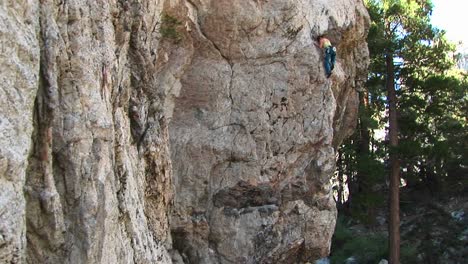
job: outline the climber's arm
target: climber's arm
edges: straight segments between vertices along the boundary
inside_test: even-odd
[[[315,41],[314,44],[321,49],[323,48],[325,40],[323,39],[325,38],[320,38],[319,42],[318,40],[318,45]]]

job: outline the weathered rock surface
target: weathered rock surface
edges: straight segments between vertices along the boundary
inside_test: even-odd
[[[167,263],[184,261],[188,263],[284,263],[317,259],[327,254],[337,212],[329,191],[329,179],[334,170],[334,149],[353,129],[357,106],[356,88],[365,75],[368,57],[365,39],[368,17],[360,0],[304,0],[298,1],[268,0],[109,0],[5,0],[0,5],[0,129],[0,263]],[[313,37],[326,32],[338,48],[338,61],[331,79],[325,79],[320,50],[313,45]]]
[[[31,136],[33,129],[32,121],[33,104],[39,82],[39,64],[40,50],[36,35],[36,30],[38,26],[38,21],[30,18],[37,17],[37,5],[32,1],[28,3],[20,3],[16,1],[1,2],[0,7],[0,131],[0,263],[18,262],[22,259],[26,245],[25,200],[23,193],[23,189],[27,167],[27,159],[31,143]]]
[[[192,263],[292,263],[317,259],[328,254],[337,212],[330,191],[329,180],[335,169],[335,149],[341,140],[352,131],[357,109],[356,84],[365,77],[368,55],[365,41],[367,14],[361,1],[234,1],[230,0],[204,1],[193,1],[186,5],[192,17],[188,24],[195,51],[191,62],[181,80],[182,85],[179,96],[175,100],[174,113],[170,123],[171,154],[174,171],[175,202],[171,223],[174,245],[186,261]],[[338,48],[338,61],[331,80],[325,78],[320,50],[312,44],[319,34],[327,34]]]
[[[168,206],[172,198],[171,166],[168,149],[167,123],[162,110],[166,91],[172,88],[171,83],[163,83],[165,73],[157,73],[166,67],[156,65],[159,46],[159,32],[153,29],[158,25],[163,7],[161,1],[22,1],[12,0],[1,2],[0,11],[2,24],[1,119],[1,211],[0,232],[1,236],[0,263],[146,263],[171,262],[163,243],[171,243],[168,222]],[[178,70],[174,62],[171,74],[176,74]]]

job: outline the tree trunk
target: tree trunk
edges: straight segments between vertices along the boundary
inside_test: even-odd
[[[358,142],[356,151],[358,162],[368,162],[370,153],[370,135],[368,127],[369,127],[368,105],[367,92],[359,93],[360,108],[360,112],[358,122],[358,131],[359,129],[358,138]],[[357,181],[358,189],[359,193],[369,193],[372,186],[368,185],[369,180],[369,176],[368,169],[358,165],[357,170]]]
[[[400,179],[399,172],[400,168],[398,154],[397,150],[398,144],[397,108],[397,102],[395,87],[395,80],[393,58],[392,54],[386,54],[386,68],[387,78],[386,83],[388,108],[389,112],[389,162],[390,160],[389,188],[389,264],[399,264],[400,254],[400,234],[399,227],[400,223],[399,208],[399,189]]]
[[[359,93],[359,97],[360,105],[362,113],[360,113],[359,120],[358,119],[359,132],[359,136],[358,153],[369,156],[370,150],[370,141],[369,122],[364,120],[369,120],[369,106],[368,93],[369,92],[366,91]],[[362,118],[362,115],[365,115],[365,119]]]
[[[337,162],[338,168],[338,181],[337,200],[337,206],[339,211],[341,210],[345,202],[344,195],[344,188],[345,184],[344,179],[344,172],[343,157],[342,150],[338,150],[338,158]]]

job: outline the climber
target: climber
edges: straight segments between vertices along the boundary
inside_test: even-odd
[[[322,49],[324,49],[324,65],[327,78],[329,78],[334,68],[336,53],[336,48],[331,44],[330,40],[326,38],[323,36],[319,36],[318,35],[317,40],[319,44],[320,45],[314,44],[320,47]]]

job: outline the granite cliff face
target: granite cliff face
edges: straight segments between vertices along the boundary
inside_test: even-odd
[[[356,89],[365,78],[368,56],[365,38],[369,20],[361,0],[307,0],[295,1],[273,0],[105,0],[5,0],[0,5],[0,100],[0,263],[290,263],[316,259],[327,254],[337,214],[330,192],[329,179],[334,171],[335,147],[353,130],[358,104]],[[327,34],[338,49],[337,62],[331,79],[325,79],[320,50],[312,44],[318,34]]]

